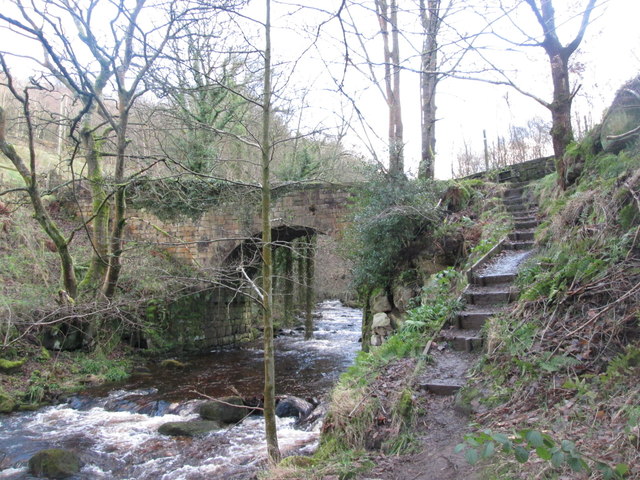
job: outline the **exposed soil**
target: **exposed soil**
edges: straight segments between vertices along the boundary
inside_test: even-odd
[[[470,480],[480,478],[474,468],[467,463],[462,455],[454,452],[456,445],[462,441],[462,435],[468,431],[468,417],[456,411],[453,407],[453,396],[438,396],[425,392],[422,397],[417,400],[424,413],[418,416],[416,431],[418,437],[417,442],[421,451],[417,454],[397,456],[381,456],[376,459],[377,466],[367,474],[357,477],[362,480],[450,480],[464,478]]]

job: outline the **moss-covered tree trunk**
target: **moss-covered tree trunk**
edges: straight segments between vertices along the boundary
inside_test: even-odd
[[[536,0],[525,0],[534,14],[539,25],[542,29],[544,38],[538,45],[544,49],[549,59],[553,86],[553,101],[549,103],[539,101],[552,112],[552,125],[551,134],[556,160],[560,186],[564,189],[566,187],[564,175],[565,171],[564,154],[568,145],[573,139],[573,134],[571,122],[571,110],[573,98],[578,90],[572,90],[569,79],[569,59],[581,43],[597,0],[588,0],[582,13],[581,24],[578,32],[574,39],[564,47],[558,37],[553,0],[539,0],[539,6]]]
[[[304,241],[299,238],[295,240],[296,269],[297,282],[296,308],[300,310],[304,308],[305,298],[305,252]]]
[[[400,79],[401,71],[399,47],[398,8],[397,0],[375,0],[375,5],[383,41],[385,77],[385,97],[388,108],[388,137],[389,159],[389,175],[394,178],[404,178],[404,145],[400,90]]]
[[[126,37],[127,46],[122,67],[117,72],[119,90],[118,94],[119,122],[117,130],[116,163],[114,178],[115,185],[114,208],[109,249],[109,260],[103,288],[104,295],[108,298],[114,297],[122,266],[123,240],[126,219],[126,204],[125,153],[129,142],[127,135],[130,110],[135,89],[129,90],[125,88],[127,79],[126,74],[133,60],[133,54],[131,44],[133,37],[133,29],[135,25],[135,18],[139,12],[139,7],[135,12]]]
[[[80,291],[96,290],[100,288],[104,279],[107,266],[109,210],[105,181],[101,166],[100,153],[90,126],[86,125],[81,134],[82,142],[87,169],[87,174],[92,201],[91,222],[91,232],[90,239],[92,243],[92,252],[89,267],[79,286]]]
[[[284,315],[287,320],[291,320],[293,317],[294,309],[293,300],[294,292],[293,271],[293,259],[292,244],[286,247],[281,249],[283,263],[282,267],[283,271],[282,273],[283,277],[282,283],[283,297],[283,305]]]
[[[420,16],[424,37],[421,55],[420,89],[421,107],[421,158],[418,170],[418,178],[423,179],[434,179],[435,149],[436,104],[435,99],[436,89],[439,78],[438,69],[438,35],[442,21],[440,9],[441,0],[428,0],[425,5],[425,0],[420,0],[419,5]]]

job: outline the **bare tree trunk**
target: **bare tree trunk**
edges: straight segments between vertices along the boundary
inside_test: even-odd
[[[272,151],[271,136],[271,23],[270,13],[271,5],[270,0],[266,0],[264,67],[262,118],[262,241],[262,270],[264,345],[264,409],[265,427],[268,455],[270,462],[277,463],[281,457],[278,444],[275,410],[275,366],[273,336],[272,297],[272,241],[270,215],[271,194],[270,183],[270,164]]]
[[[560,185],[563,189],[566,188],[565,181],[565,175],[564,154],[569,144],[574,139],[571,121],[571,112],[572,102],[574,94],[571,91],[569,80],[568,57],[566,57],[560,52],[551,52],[547,50],[550,61],[553,84],[553,101],[550,105],[550,109],[552,116],[552,126],[551,133],[554,152],[556,159]]]
[[[313,338],[313,317],[314,295],[314,286],[313,284],[315,267],[314,264],[315,245],[314,238],[307,237],[306,257],[305,266],[305,336],[304,335],[305,340],[309,340]]]
[[[437,37],[441,23],[440,12],[441,0],[428,0],[425,6],[425,0],[420,0],[420,17],[423,30],[425,36],[421,56],[420,86],[421,90],[421,140],[422,144],[421,157],[418,173],[418,179],[434,179],[435,149],[435,133],[436,113],[435,94],[438,81],[437,66],[438,58],[437,54],[438,48],[438,41]]]
[[[117,138],[116,166],[114,179],[116,186],[116,191],[114,197],[114,208],[113,223],[110,241],[109,263],[103,287],[103,293],[108,299],[114,296],[122,265],[121,259],[123,250],[123,241],[124,229],[126,222],[126,196],[125,173],[124,169],[125,161],[125,152],[128,142],[125,135],[128,127],[129,112],[126,106],[129,105],[128,93],[122,92],[119,99],[120,111],[120,123]]]
[[[382,36],[384,49],[385,78],[386,98],[388,109],[389,123],[388,136],[389,158],[389,174],[393,177],[404,177],[404,158],[403,151],[404,147],[402,115],[400,97],[400,72],[401,74],[399,47],[398,10],[397,0],[391,0],[389,5],[386,0],[376,0],[376,8]],[[389,36],[389,24],[391,24],[391,40]]]
[[[363,352],[369,352],[371,344],[372,324],[372,319],[373,315],[371,311],[371,298],[372,290],[367,288],[362,295],[364,296],[364,304],[362,312],[363,312],[361,329],[362,337],[362,343],[361,348]]]
[[[565,176],[564,154],[568,145],[573,139],[573,132],[571,122],[571,111],[572,101],[578,89],[572,91],[569,80],[569,59],[581,43],[592,12],[597,0],[588,0],[582,15],[581,26],[575,38],[567,46],[563,46],[558,37],[555,18],[555,13],[552,0],[540,0],[540,6],[533,0],[525,0],[533,12],[544,34],[544,40],[538,45],[543,47],[549,59],[550,63],[553,86],[553,101],[549,104],[544,104],[552,113],[552,126],[551,133],[554,151],[556,159],[560,186],[566,189]]]

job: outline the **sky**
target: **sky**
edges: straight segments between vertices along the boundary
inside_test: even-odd
[[[550,121],[550,112],[531,98],[523,96],[512,89],[466,80],[447,79],[440,83],[437,91],[438,121],[436,129],[436,178],[450,178],[454,160],[465,142],[478,152],[482,151],[483,130],[487,131],[489,141],[507,133],[510,125],[524,125],[535,115]],[[589,123],[597,123],[606,107],[610,104],[616,91],[622,84],[640,72],[640,31],[637,27],[637,20],[640,16],[640,2],[627,0],[600,0],[581,46],[574,58],[585,66],[580,74],[572,76],[572,82],[582,85],[574,102],[574,113],[582,118],[589,117]],[[332,39],[321,46],[323,54],[311,51],[304,54],[310,59],[297,63],[302,85],[315,85],[317,90],[314,95],[307,95],[306,101],[310,108],[307,117],[313,119],[322,117],[321,111],[339,110],[341,103],[325,73],[325,62],[334,62],[333,71],[343,69],[343,51],[339,43],[340,33],[334,24],[323,31]],[[513,68],[515,81],[547,101],[551,98],[548,60],[542,48],[529,48],[525,57],[494,51],[496,62]],[[405,169],[413,174],[417,171],[420,152],[420,120],[418,74],[407,70],[402,77],[402,103],[405,134]],[[290,16],[284,13],[286,9],[276,4],[274,11],[274,51],[282,58],[295,58],[308,46],[299,24],[318,23],[327,18],[318,12],[308,11]],[[377,134],[376,149],[383,158],[387,121],[386,104],[376,88],[351,70],[345,88],[353,97]],[[381,49],[380,39],[375,37],[376,19],[361,8],[355,20],[364,33],[366,48],[375,56]],[[565,16],[563,8],[569,3],[564,0],[555,2],[561,40],[566,44],[577,32],[576,17]],[[539,27],[530,11],[525,8],[517,19],[525,30],[538,34]],[[347,139],[355,150],[367,151],[354,131]],[[468,22],[472,30],[473,17],[463,10],[455,18],[462,23]],[[406,45],[401,45],[404,56],[412,53]],[[334,2],[328,1],[325,8],[329,10]],[[578,0],[578,6],[586,4],[586,0]],[[496,49],[504,49],[504,44],[496,44]],[[400,5],[408,5],[410,0],[401,1]],[[376,138],[371,131],[367,138]]]
[[[299,115],[307,129],[339,127],[346,118],[351,126],[344,141],[349,148],[367,158],[371,156],[366,144],[372,145],[379,157],[384,159],[387,127],[387,107],[378,89],[368,78],[368,70],[357,58],[358,45],[355,36],[349,35],[352,63],[347,70],[343,96],[337,92],[335,79],[343,78],[345,53],[340,26],[335,20],[323,25],[320,40],[313,39],[318,25],[330,18],[329,12],[336,12],[340,0],[273,0],[273,31],[276,83],[282,98],[292,99],[290,104],[281,99],[280,107],[293,107],[292,121]],[[549,112],[534,101],[506,88],[465,80],[445,79],[439,85],[437,95],[438,115],[436,153],[436,178],[451,177],[452,164],[465,142],[478,152],[482,151],[482,131],[486,130],[489,141],[507,133],[510,125],[523,125],[534,116],[549,119]],[[636,0],[600,0],[577,58],[585,66],[579,78],[574,75],[573,80],[582,85],[573,110],[582,117],[589,116],[596,124],[621,83],[640,73],[640,30],[636,27],[640,14],[640,2]],[[407,59],[402,64],[408,68],[402,75],[402,103],[405,134],[405,165],[408,172],[416,174],[420,152],[420,123],[418,74],[409,70],[415,67],[415,60]],[[517,81],[545,99],[551,98],[548,61],[541,48],[531,49],[526,57],[516,57],[495,46],[495,61],[513,68]],[[376,61],[380,61],[381,48],[376,19],[371,9],[354,7],[346,21],[357,25],[365,48]],[[455,17],[456,28],[474,30],[477,18],[463,8]],[[245,11],[247,15],[261,21],[264,17],[264,0],[253,0]],[[527,30],[538,33],[539,29],[531,13],[525,10],[517,20]],[[248,36],[256,39],[256,46],[260,47],[261,24],[247,21],[243,26]],[[402,18],[407,26],[402,33],[405,38],[419,39],[416,25]],[[585,4],[587,0],[555,0],[559,19],[566,4]],[[561,32],[567,40],[575,34],[575,22],[559,23],[569,32]],[[0,46],[14,48],[6,31],[0,28]],[[365,129],[353,113],[354,105],[361,111],[368,125]],[[401,48],[403,58],[415,54],[405,41]],[[400,6],[415,5],[415,0],[399,0]],[[9,1],[0,0],[0,7]]]

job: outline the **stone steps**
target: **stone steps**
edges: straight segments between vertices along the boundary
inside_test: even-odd
[[[500,284],[483,287],[475,286],[475,285],[468,287],[463,294],[463,297],[467,304],[474,305],[495,305],[508,303],[516,299],[519,293],[517,289],[508,285]]]
[[[512,184],[512,187],[505,190],[503,196],[504,199],[522,198],[527,185],[526,183],[522,184]]]
[[[499,312],[507,305],[517,299],[520,291],[513,285],[520,263],[528,256],[526,252],[534,247],[535,233],[534,229],[539,223],[537,217],[537,206],[530,203],[523,197],[527,184],[517,184],[506,190],[502,200],[514,219],[514,231],[510,232],[502,247],[502,253],[497,253],[478,271],[470,275],[469,284],[463,293],[463,298],[466,304],[465,309],[459,312],[451,326],[442,330],[438,339],[439,349],[438,355],[451,364],[459,357],[462,364],[449,368],[453,371],[443,371],[442,365],[436,368],[441,370],[419,385],[422,389],[436,395],[453,395],[464,386],[466,369],[474,362],[483,347],[482,329],[489,318]]]
[[[442,330],[440,334],[440,341],[446,342],[454,351],[474,352],[478,352],[482,350],[483,344],[483,339],[480,330],[473,330],[454,328],[449,328],[451,329]]]
[[[528,230],[517,230],[508,234],[509,240],[514,241],[533,241],[535,233],[533,229]]]
[[[473,277],[472,282],[473,285],[482,286],[488,286],[508,283],[513,281],[516,275],[511,273],[507,273],[503,274],[494,274],[482,275]]]
[[[528,203],[512,203],[505,206],[507,211],[512,214],[516,214],[529,213],[537,211],[535,207]]]
[[[501,311],[501,308],[496,308],[491,306],[487,306],[484,308],[478,307],[474,309],[469,306],[457,315],[456,322],[456,327],[462,330],[468,329],[469,330],[480,330],[484,325],[487,319],[492,316]]]
[[[433,367],[427,372],[427,376],[418,382],[418,387],[423,390],[435,395],[453,395],[465,385],[465,375],[467,371],[477,360],[477,353],[471,353],[447,350],[435,350],[432,355],[433,359]]]
[[[455,395],[464,385],[464,379],[455,379],[447,380],[435,379],[420,384],[419,387],[421,389],[429,392],[436,395],[446,396]]]
[[[535,241],[510,241],[505,244],[505,249],[510,250],[530,250],[535,245]]]
[[[539,223],[537,219],[529,217],[525,218],[527,219],[522,219],[514,221],[514,227],[518,230],[523,230],[532,229],[536,227]]]

